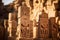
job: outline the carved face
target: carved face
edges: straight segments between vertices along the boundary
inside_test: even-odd
[[[29,18],[26,16],[22,16],[22,17],[21,21],[22,25],[27,27],[29,24]]]
[[[22,8],[21,18],[21,22],[23,26],[28,27],[29,23],[29,16],[30,18],[29,12],[30,12],[28,7],[24,6]]]

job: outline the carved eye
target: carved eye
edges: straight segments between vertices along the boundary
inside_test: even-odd
[[[21,31],[23,34],[22,28]]]
[[[39,3],[37,0],[36,3]]]
[[[20,25],[24,27],[24,25],[22,24]]]
[[[41,27],[42,28],[44,28],[42,24]]]
[[[56,30],[56,26],[54,25],[53,26]]]
[[[26,15],[26,13],[23,14]]]

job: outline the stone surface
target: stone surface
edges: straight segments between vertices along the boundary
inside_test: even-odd
[[[57,35],[60,31],[58,28],[59,24],[58,26],[58,22],[60,19],[60,15],[59,17],[60,13],[60,9],[57,9],[60,7],[58,5],[59,1],[58,4],[56,0],[55,2],[55,0],[51,2],[52,1],[44,0],[14,0],[13,3],[7,4],[9,5],[4,5],[2,1],[3,0],[0,0],[0,40],[16,40],[18,38],[20,40],[57,40],[60,38],[57,38]],[[58,17],[58,20],[56,24],[56,22],[55,18],[56,20],[56,16]],[[9,33],[13,34],[11,35],[13,36],[9,37]],[[7,19],[7,22],[3,21],[6,19]],[[54,15],[50,15],[51,14],[53,14],[54,13]],[[45,4],[48,3],[50,4]],[[52,16],[54,17],[49,17]],[[56,15],[55,14],[58,14]]]
[[[43,38],[48,38],[49,36],[49,26],[48,21],[49,23],[48,19],[48,15],[43,13],[44,14],[40,15],[39,20],[39,28],[38,26],[39,30],[38,31],[40,36],[38,37]],[[44,15],[44,16],[43,17],[43,15]],[[40,31],[40,32],[39,33],[39,31]]]

